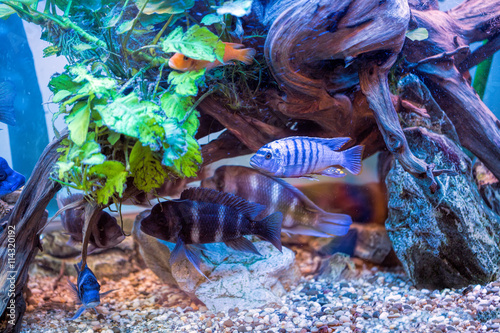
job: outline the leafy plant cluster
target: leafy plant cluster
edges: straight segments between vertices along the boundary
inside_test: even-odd
[[[169,56],[177,52],[194,59],[210,61],[223,61],[225,46],[221,39],[228,36],[232,20],[249,13],[251,0],[239,0],[222,3],[207,3],[207,14],[201,23],[211,25],[216,34],[190,16],[189,11],[196,3],[191,0],[47,0],[43,10],[39,10],[38,0],[24,0],[14,1],[0,0],[0,17],[4,18],[15,13],[25,20],[41,25],[43,29],[43,38],[52,44],[44,50],[44,56],[65,55],[69,63],[64,73],[54,75],[48,86],[54,94],[52,102],[59,104],[59,110],[53,117],[63,116],[69,133],[60,149],[61,155],[54,173],[55,180],[63,184],[83,191],[97,202],[104,205],[121,200],[127,184],[132,183],[137,189],[149,192],[161,186],[168,177],[194,177],[201,162],[200,148],[195,138],[199,125],[196,106],[211,90],[205,86],[205,70],[182,72],[171,71],[167,65]]]

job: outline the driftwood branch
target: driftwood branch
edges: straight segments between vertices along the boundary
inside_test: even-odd
[[[49,179],[53,166],[59,157],[58,149],[61,141],[67,136],[63,135],[49,144],[40,157],[28,181],[9,218],[6,230],[0,236],[0,289],[3,295],[0,305],[1,318],[6,318],[4,332],[19,332],[26,305],[22,293],[28,278],[28,269],[40,246],[39,234],[47,222],[47,214],[45,209],[49,202],[61,187],[59,184]],[[14,303],[15,308],[13,312],[7,307]],[[13,248],[8,244],[14,244],[15,252],[9,251]],[[8,233],[11,229],[15,234]]]

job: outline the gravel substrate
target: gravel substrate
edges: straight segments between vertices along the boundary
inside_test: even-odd
[[[29,285],[33,294],[24,319],[23,332],[98,332],[107,333],[130,332],[267,332],[455,332],[471,332],[500,331],[500,309],[498,311],[500,282],[494,282],[484,286],[479,285],[457,290],[418,290],[411,285],[401,268],[389,270],[376,267],[369,267],[361,261],[355,260],[356,268],[348,272],[341,280],[333,282],[315,280],[312,275],[306,275],[299,284],[282,299],[284,305],[280,308],[248,309],[233,309],[223,313],[213,313],[203,306],[193,302],[181,291],[161,284],[157,277],[148,269],[140,271],[118,281],[101,279],[101,292],[111,289],[118,289],[102,299],[102,304],[98,307],[99,315],[88,310],[78,319],[69,323],[63,319],[72,316],[78,308],[71,298],[65,281],[60,281],[54,291],[54,278],[31,277]],[[301,269],[304,273],[311,269],[302,263]],[[310,264],[314,264],[314,258],[309,258]]]

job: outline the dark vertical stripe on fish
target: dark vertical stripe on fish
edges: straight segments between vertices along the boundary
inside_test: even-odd
[[[319,159],[319,151],[317,142],[313,142],[312,145],[313,153],[312,151],[312,156],[314,156],[314,163],[312,166],[312,170],[317,170],[318,163]]]
[[[224,211],[223,230],[222,235],[223,233],[223,239],[234,239],[236,234],[234,217],[229,208],[228,207],[224,206]]]
[[[243,216],[241,213],[238,213],[237,216],[235,229],[236,237],[240,237],[242,235],[241,230],[242,232],[242,222],[244,217]]]
[[[300,172],[301,174],[305,174],[308,170],[307,165],[307,153],[308,149],[306,146],[308,145],[309,141],[310,140],[301,140],[303,146],[302,153],[301,167]]]

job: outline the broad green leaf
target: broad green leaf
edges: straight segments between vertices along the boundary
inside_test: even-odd
[[[76,104],[69,115],[65,117],[65,121],[68,126],[69,134],[71,139],[76,145],[81,146],[85,142],[87,135],[90,118],[90,109],[87,101],[83,101]]]
[[[59,90],[54,96],[52,100],[53,103],[57,103],[63,100],[67,97],[72,95],[72,93],[70,91],[66,90]]]
[[[65,174],[68,173],[75,164],[71,161],[68,162],[64,161],[57,161],[56,164],[58,168],[58,177],[61,181],[62,180],[66,179]]]
[[[413,41],[420,41],[424,40],[428,38],[428,33],[427,29],[423,28],[416,28],[418,29],[411,30],[406,32],[406,37]]]
[[[177,94],[166,92],[161,98],[161,106],[167,117],[176,119],[179,122],[179,126],[186,130],[187,134],[191,135],[195,135],[197,131],[199,126],[199,122],[198,117],[199,114],[195,109],[191,114],[188,119],[185,120],[183,124],[180,124],[185,118],[187,113],[191,108],[193,104],[193,98],[189,97],[183,97]]]
[[[142,15],[138,18],[142,26],[145,27],[149,25],[163,24],[167,23],[165,22],[170,19],[170,16],[175,15],[172,19],[169,24],[169,27],[173,26],[178,19],[182,17],[184,17],[184,15],[180,14],[153,14],[149,15]]]
[[[122,34],[129,31],[132,27],[133,25],[133,21],[135,20],[128,20],[130,21],[126,21],[120,24],[116,30],[117,35],[118,34]]]
[[[65,90],[69,91],[73,94],[77,92],[83,85],[83,83],[74,82],[72,78],[67,74],[58,74],[60,75],[56,75],[52,76],[50,81],[49,82],[49,89],[55,94],[61,90]]]
[[[223,16],[221,16],[215,13],[211,13],[213,14],[208,14],[203,17],[201,21],[201,24],[208,25],[213,25],[211,24],[219,23],[219,24],[223,23]]]
[[[236,0],[232,1],[227,1],[220,7],[218,7],[216,11],[218,15],[230,14],[237,17],[241,17],[247,15],[251,12],[252,0]]]
[[[195,177],[200,165],[202,161],[200,148],[198,143],[192,136],[187,136],[186,140],[188,148],[187,151],[181,158],[174,161],[174,165],[180,174],[186,177]]]
[[[196,96],[198,93],[198,86],[204,82],[206,69],[205,68],[198,71],[193,71],[181,72],[173,71],[169,73],[168,79],[168,83],[175,86],[175,92],[182,96]]]
[[[186,131],[182,129],[178,121],[172,118],[168,118],[163,124],[164,129],[166,134],[166,138],[164,146],[164,152],[162,160],[162,164],[169,167],[174,167],[174,161],[178,159],[184,155],[187,151],[188,147],[185,137],[186,137]]]
[[[104,124],[109,128],[116,132],[130,136],[139,139],[143,144],[148,145],[154,151],[158,151],[162,148],[162,143],[165,133],[161,123],[163,122],[163,117],[159,115],[160,109],[157,105],[151,102],[143,101],[139,101],[138,95],[134,92],[126,96],[117,98],[111,103],[107,105],[96,105],[95,108],[101,116]]]
[[[216,60],[223,62],[223,58],[225,49],[225,44],[217,38],[218,37],[205,27],[195,26],[190,27],[186,33],[183,33],[182,27],[178,27],[168,35],[162,44],[163,51],[167,53],[172,52],[177,52],[194,59],[211,61],[212,62]]]
[[[107,139],[110,144],[113,145],[119,140],[121,135],[120,133],[112,132],[108,135],[108,139]]]
[[[92,93],[96,94],[99,98],[103,95],[111,95],[115,90],[117,86],[117,82],[115,80],[108,77],[96,77],[91,74],[83,65],[78,65],[74,66],[71,66],[69,70],[71,74],[76,76],[73,81],[78,83],[83,82],[87,82],[77,93],[83,95]]]
[[[189,9],[193,7],[195,0],[149,0],[144,8],[143,13],[147,15],[155,14],[175,14],[182,13]],[[135,0],[135,4],[139,10],[143,7],[147,0]]]
[[[74,145],[70,150],[67,156],[68,160],[72,160],[82,164],[88,165],[92,165],[101,164],[105,159],[105,155],[101,154],[101,150],[100,146],[94,139],[94,133],[89,133],[87,140],[81,147]]]
[[[5,19],[7,19],[10,15],[15,14],[16,14],[16,11],[14,10],[9,6],[4,4],[0,4],[0,18]]]
[[[94,191],[97,195],[97,202],[100,204],[107,204],[112,196],[116,195],[120,198],[123,193],[124,185],[126,181],[128,174],[123,164],[117,161],[106,161],[101,164],[91,167],[89,171],[89,175],[95,175],[101,179],[101,187]]]
[[[134,184],[138,189],[148,193],[153,189],[159,187],[164,183],[167,173],[161,163],[161,161],[155,158],[149,146],[143,146],[138,140],[133,148],[129,158],[131,172],[134,178]]]

